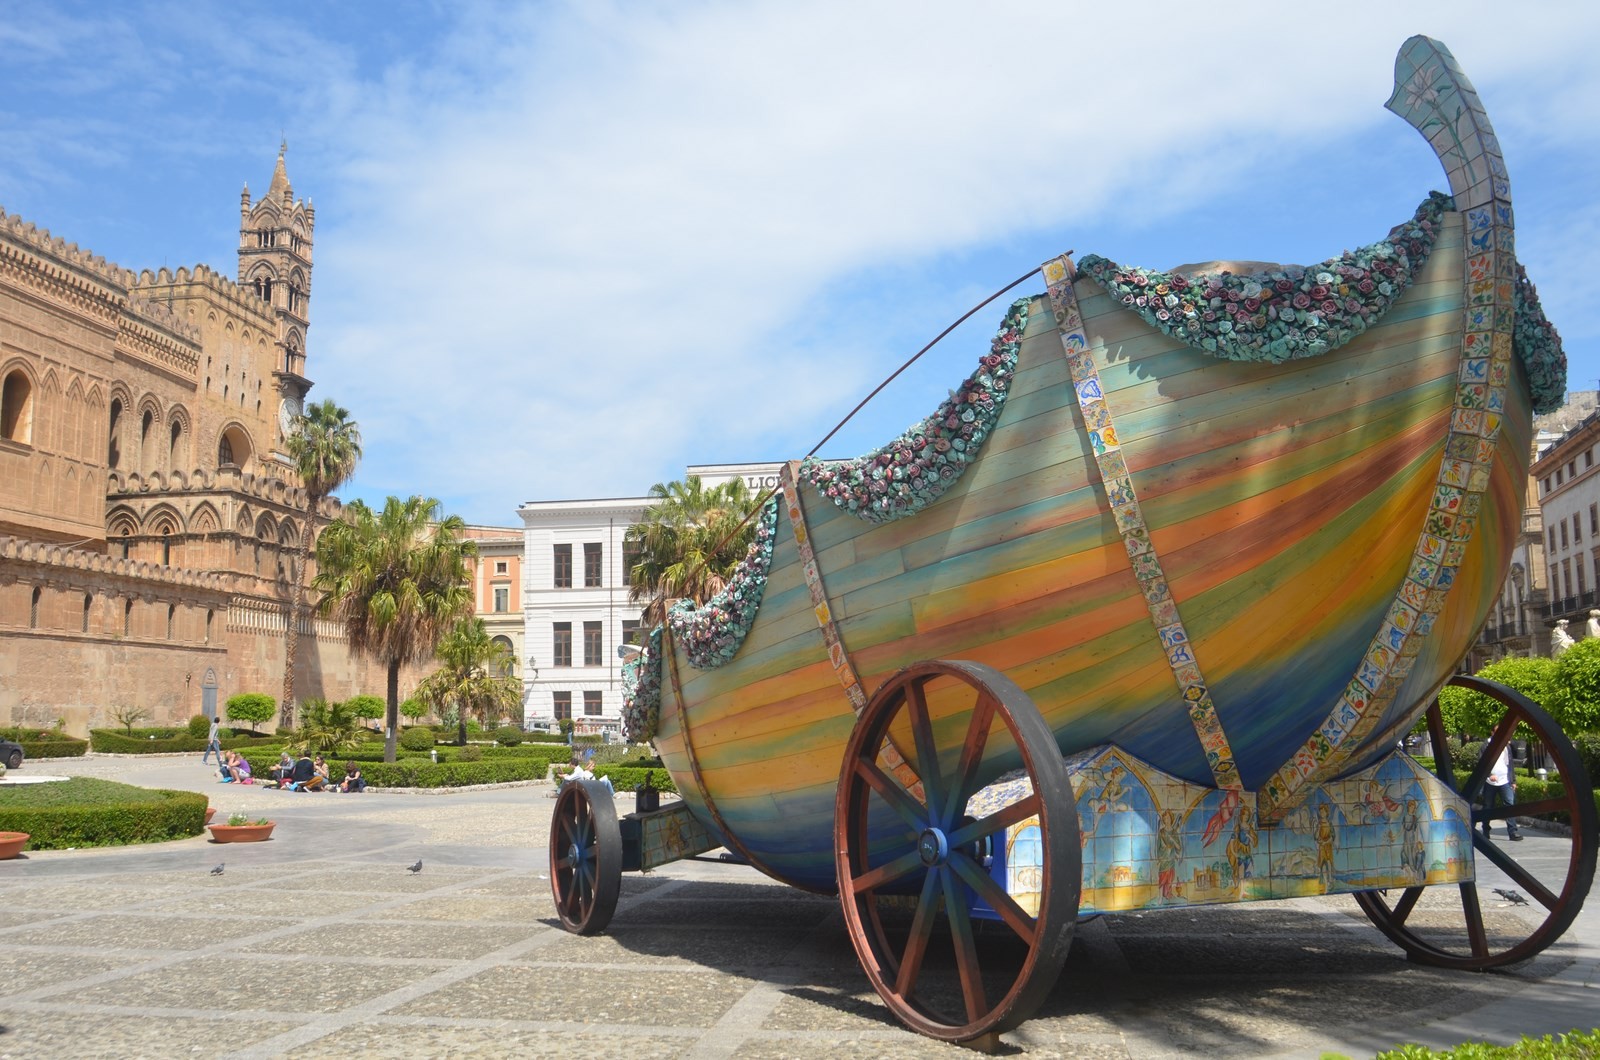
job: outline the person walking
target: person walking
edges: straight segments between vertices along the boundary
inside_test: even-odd
[[[219,736],[219,720],[215,717],[211,717],[210,722],[207,744],[202,760],[202,764],[208,764],[211,754],[216,753],[218,765],[222,765],[222,755]]]
[[[1500,804],[1514,807],[1516,783],[1510,760],[1509,744],[1502,748],[1486,780],[1483,797],[1484,818],[1482,831],[1486,838],[1491,835],[1490,823],[1487,814]],[[1521,841],[1520,829],[1514,816],[1507,816],[1505,820],[1509,841]]]

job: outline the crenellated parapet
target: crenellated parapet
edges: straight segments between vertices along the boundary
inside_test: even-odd
[[[277,476],[255,475],[232,466],[216,469],[195,468],[189,471],[153,472],[147,473],[111,471],[107,476],[108,499],[154,493],[179,493],[210,494],[225,492],[277,507],[303,512],[306,504],[306,491]],[[328,519],[338,518],[343,504],[336,498],[324,498],[318,514]]]
[[[61,238],[51,236],[50,232],[7,212],[0,206],[0,238],[27,248],[42,257],[51,259],[58,268],[76,275],[80,282],[87,282],[112,288],[118,293],[125,295],[134,282],[134,273]]]
[[[29,580],[48,580],[50,573],[63,575],[76,572],[181,590],[228,594],[235,592],[238,575],[198,571],[111,556],[104,553],[0,535],[0,571],[12,565],[46,568],[45,578],[34,578]]]
[[[260,298],[252,288],[243,286],[202,263],[191,268],[183,267],[173,270],[164,267],[158,270],[145,269],[140,272],[132,285],[137,294],[153,299],[163,297],[165,293],[178,288],[202,288],[217,302],[246,317],[253,316],[261,319],[263,323],[270,322],[271,306]]]

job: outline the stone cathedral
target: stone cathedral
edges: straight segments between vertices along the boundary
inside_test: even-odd
[[[305,517],[305,499],[284,452],[286,434],[312,386],[307,367],[315,213],[310,201],[295,198],[281,151],[265,195],[241,194],[237,275],[232,279],[206,266],[137,272],[117,266],[0,209],[0,725],[50,726],[60,719],[74,736],[111,723],[111,711],[123,706],[146,709],[154,724],[181,723],[200,710],[202,681],[209,670],[217,682],[219,703],[238,691],[281,695],[286,621],[295,549]],[[349,655],[339,626],[311,616],[301,634],[296,699],[384,691],[381,667]],[[338,502],[330,499],[315,517],[320,526],[338,514]]]

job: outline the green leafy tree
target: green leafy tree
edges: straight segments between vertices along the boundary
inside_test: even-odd
[[[395,761],[399,700],[399,675],[402,665],[423,661],[433,654],[443,634],[471,609],[473,600],[469,580],[469,562],[476,554],[476,544],[463,537],[464,521],[458,516],[441,516],[438,500],[416,496],[404,500],[390,496],[379,513],[360,501],[351,502],[340,518],[325,529],[317,543],[318,573],[311,584],[326,594],[320,609],[344,624],[352,651],[382,661],[387,671],[385,762]]]
[[[482,618],[463,618],[440,641],[437,653],[442,665],[419,685],[416,695],[442,712],[453,709],[457,717],[459,744],[466,744],[468,715],[475,715],[486,726],[521,705],[521,681],[510,674],[512,659],[505,644],[492,639]]]
[[[362,694],[350,698],[344,702],[355,717],[363,721],[371,721],[383,718],[386,708],[386,704],[383,698],[372,695]]]
[[[428,715],[430,709],[427,703],[417,698],[413,695],[402,702],[399,707],[399,713],[414,725]]]
[[[306,701],[301,725],[296,740],[289,745],[297,754],[327,754],[358,749],[361,741],[359,720],[348,703],[334,703],[318,697]]]
[[[652,501],[639,522],[629,529],[624,542],[635,560],[629,571],[630,600],[645,603],[643,621],[647,627],[659,623],[673,602],[686,597],[700,605],[724,587],[737,565],[744,559],[756,530],[750,518],[755,498],[738,477],[716,487],[706,488],[697,475],[684,480],[651,486]]]
[[[265,693],[241,693],[228,698],[225,704],[225,714],[229,722],[245,722],[250,724],[252,732],[256,731],[258,725],[271,719],[277,707],[271,696]]]
[[[357,424],[349,418],[349,412],[330,399],[310,406],[303,416],[297,417],[284,445],[304,487],[304,523],[292,564],[292,593],[287,617],[281,727],[290,729],[294,724],[294,683],[302,626],[306,613],[306,571],[321,503],[351,478],[362,454],[360,433]]]
[[[1446,686],[1439,694],[1441,713],[1446,730],[1449,734],[1466,733],[1481,739],[1487,737],[1505,713],[1505,706],[1485,695],[1458,686]],[[1507,657],[1482,668],[1475,676],[1506,685],[1542,705],[1547,705],[1556,665],[1549,659],[1541,658]],[[1520,733],[1525,739],[1529,733]],[[1420,727],[1425,731],[1425,721]]]
[[[1540,701],[1568,734],[1573,735],[1600,729],[1600,638],[1587,638],[1577,642],[1553,661],[1553,673],[1549,687],[1548,699]]]

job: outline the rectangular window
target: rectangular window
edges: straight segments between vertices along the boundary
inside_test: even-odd
[[[558,720],[570,720],[572,716],[572,697],[570,691],[554,691],[552,695],[553,716]]]
[[[1574,460],[1568,462],[1567,469],[1568,479],[1576,477],[1576,461]]]
[[[584,543],[584,587],[600,587],[602,583],[602,547],[600,543]]]
[[[622,548],[622,584],[631,586],[633,568],[639,563],[641,555],[638,542],[629,537],[625,537]]]
[[[1572,522],[1573,540],[1575,544],[1582,541],[1582,525],[1580,516],[1576,514],[1572,518]]]
[[[1559,599],[1559,588],[1558,575],[1559,569],[1557,565],[1551,564],[1548,569],[1549,579],[1549,584],[1548,588],[1551,594],[1557,599]]]
[[[1559,532],[1560,544],[1563,549],[1567,548],[1569,543],[1567,525],[1566,521],[1562,520],[1559,524]]]
[[[495,574],[500,575],[504,575],[508,573],[508,561],[501,560],[495,562]]]
[[[585,666],[603,666],[603,646],[602,623],[598,621],[585,621],[583,625],[583,653]]]
[[[1551,489],[1551,480],[1549,476],[1546,476],[1542,481],[1543,492],[1548,493]]]
[[[1563,483],[1563,469],[1557,468],[1555,475],[1555,484],[1558,486]]]
[[[1552,552],[1555,550],[1555,527],[1551,526],[1547,528],[1547,537],[1548,541],[1547,546],[1548,550]]]
[[[553,623],[553,665],[559,667],[572,667],[572,624],[568,622]]]
[[[1586,580],[1587,580],[1585,565],[1580,554],[1576,559],[1576,570],[1577,592],[1580,596],[1587,592]]]
[[[493,587],[493,609],[495,613],[506,613],[509,608],[509,585],[498,585]]]
[[[621,626],[621,644],[634,644],[640,630],[640,620],[632,619],[623,619]]]
[[[1593,450],[1591,449],[1586,451],[1584,459],[1584,467],[1587,469],[1593,466]]]
[[[602,693],[598,691],[585,691],[583,694],[584,712],[585,717],[598,717],[602,715]]]
[[[1600,536],[1600,504],[1593,504],[1589,507],[1590,525],[1590,531],[1591,537]]]
[[[1574,596],[1573,587],[1574,583],[1573,579],[1571,558],[1562,562],[1563,586],[1563,596],[1567,598]]]
[[[554,577],[553,584],[555,588],[572,588],[572,549],[570,544],[556,544],[554,548]]]

